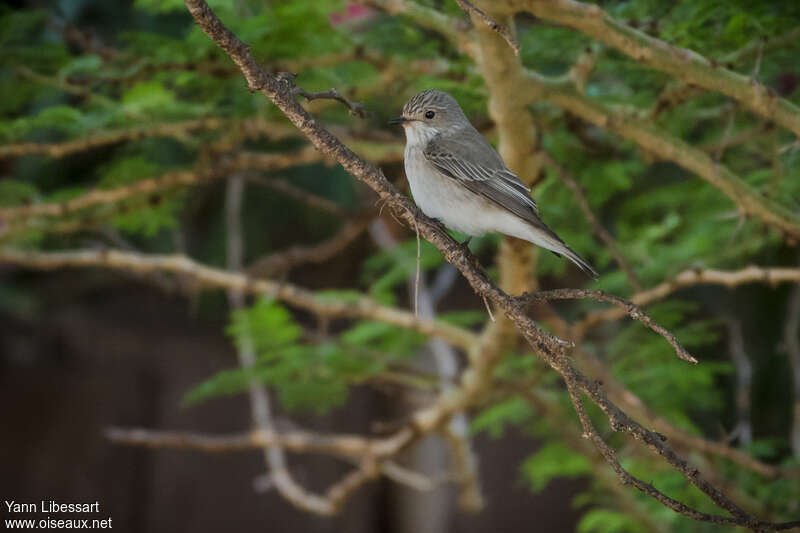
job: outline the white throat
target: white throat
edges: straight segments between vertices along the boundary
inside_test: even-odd
[[[439,133],[439,130],[429,125],[419,121],[415,121],[404,124],[404,128],[407,142],[407,147],[419,148],[421,149],[425,147],[431,139]]]

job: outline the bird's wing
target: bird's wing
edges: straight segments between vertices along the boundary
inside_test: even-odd
[[[443,174],[457,181],[471,191],[488,199],[518,216],[538,227],[544,226],[538,216],[537,205],[529,194],[530,190],[514,173],[507,169],[501,158],[494,149],[475,129],[446,137],[439,136],[431,140],[423,151],[427,161]]]
[[[544,246],[558,256],[565,255],[587,273],[597,279],[598,274],[588,263],[566,245],[562,239],[545,225],[539,217],[536,204],[529,194],[530,188],[523,184],[514,173],[507,169],[502,159],[488,142],[475,130],[467,129],[457,134],[444,137],[438,136],[431,140],[423,151],[425,157],[436,169],[446,176],[457,181],[467,189],[486,198],[521,218],[561,245]]]

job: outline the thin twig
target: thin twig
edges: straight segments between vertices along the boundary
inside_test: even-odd
[[[331,214],[339,216],[346,216],[352,214],[334,202],[328,199],[303,189],[294,185],[290,182],[282,179],[270,178],[263,176],[253,175],[249,175],[245,178],[250,182],[276,190],[292,198],[318,208]]]
[[[683,288],[699,284],[707,284],[720,285],[731,288],[744,284],[755,283],[764,283],[773,286],[780,283],[793,282],[800,282],[800,268],[763,267],[751,266],[735,271],[726,271],[710,269],[691,269],[683,271],[673,278],[645,291],[634,294],[629,301],[639,306],[645,306],[662,299]],[[574,326],[573,330],[580,339],[583,335],[586,329],[599,323],[620,318],[626,315],[625,309],[619,308],[612,308],[606,310],[590,312],[582,321]]]
[[[675,511],[698,521],[729,525],[741,525],[741,516],[725,517],[701,512],[687,506],[681,502],[666,495],[657,489],[653,485],[633,476],[622,467],[614,452],[598,433],[584,407],[580,392],[575,385],[567,382],[567,389],[579,419],[584,432],[584,437],[592,442],[606,461],[618,475],[622,484],[632,486],[663,504],[665,506]]]
[[[581,361],[594,376],[602,382],[613,399],[626,407],[636,417],[648,420],[656,430],[666,436],[670,442],[686,450],[725,458],[770,479],[791,478],[800,478],[800,468],[784,467],[763,462],[743,451],[733,447],[724,442],[720,442],[692,434],[672,424],[649,408],[634,392],[624,386],[611,371],[607,365],[592,353],[577,347],[573,352],[576,359]]]
[[[362,103],[353,102],[342,96],[337,90],[333,88],[327,91],[315,92],[310,92],[299,87],[295,87],[292,93],[304,97],[308,102],[318,99],[329,99],[339,101],[348,108],[350,115],[362,118],[368,118],[372,115],[366,109]],[[282,76],[288,76],[291,74],[285,73],[281,73]]]
[[[638,277],[628,261],[621,252],[618,247],[615,240],[600,222],[590,206],[584,190],[577,182],[567,171],[564,167],[557,163],[547,151],[541,150],[540,155],[546,165],[551,167],[556,173],[559,178],[568,186],[579,205],[585,217],[591,226],[594,232],[605,244],[609,251],[615,259],[617,263],[624,272],[629,283],[636,291],[641,291],[642,288]]]
[[[79,196],[63,202],[50,202],[0,208],[0,218],[7,224],[19,219],[36,216],[63,216],[95,205],[115,203],[134,196],[156,193],[162,189],[199,184],[229,176],[233,172],[244,170],[272,170],[321,160],[321,155],[309,146],[295,152],[266,154],[246,152],[241,152],[231,159],[211,168],[200,168],[196,170],[182,170],[167,172],[158,177],[142,179],[130,185],[125,185],[113,188],[91,190]]]
[[[326,454],[337,457],[357,457],[367,453],[371,444],[371,440],[355,435],[327,435],[298,431],[276,433],[257,430],[245,433],[218,435],[214,435],[191,432],[154,430],[142,428],[130,428],[110,427],[105,432],[106,438],[117,444],[143,446],[155,448],[168,448],[194,450],[205,452],[226,452],[261,449],[267,446],[279,446],[294,453],[313,453]]]
[[[601,290],[575,289],[558,289],[547,291],[540,291],[532,293],[527,293],[521,296],[520,300],[524,302],[543,300],[568,299],[590,299],[610,303],[623,310],[625,314],[640,322],[653,331],[661,336],[673,347],[678,358],[691,363],[698,363],[698,361],[686,351],[671,332],[656,322],[640,307],[634,303]]]
[[[773,121],[800,136],[800,108],[789,100],[781,98],[771,89],[759,83],[754,83],[751,77],[728,70],[725,66],[704,57],[694,51],[677,47],[629,26],[611,16],[599,5],[570,0],[518,0],[513,3],[517,9],[525,9],[537,17],[559,23],[577,30],[653,68],[669,74],[682,81],[729,96],[753,112]]]
[[[481,9],[475,6],[469,0],[456,0],[460,8],[469,15],[473,15],[503,38],[513,50],[515,55],[519,57],[520,51],[520,45],[511,33],[507,27],[499,23]]]
[[[271,277],[299,266],[306,264],[316,264],[323,263],[334,257],[344,250],[358,238],[368,226],[371,220],[367,215],[353,220],[346,221],[338,232],[330,238],[322,242],[306,246],[296,246],[269,254],[256,260],[246,268],[247,275],[254,277]]]

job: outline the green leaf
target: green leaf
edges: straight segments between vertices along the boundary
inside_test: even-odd
[[[587,458],[574,452],[561,443],[557,442],[550,442],[524,461],[521,468],[523,476],[533,492],[539,492],[544,489],[551,480],[558,477],[574,478],[590,474],[592,472],[591,463]]]
[[[583,515],[576,529],[578,533],[646,533],[647,529],[631,516],[624,513],[607,509],[592,509]]]
[[[233,369],[221,371],[211,378],[202,382],[191,389],[184,395],[182,402],[184,406],[195,405],[209,398],[234,394],[239,393],[247,389],[250,379],[255,376],[252,370],[240,369]]]
[[[501,437],[509,425],[520,425],[530,420],[533,414],[529,405],[524,399],[516,397],[499,403],[485,409],[472,419],[471,424],[471,431],[475,434],[482,432],[488,433],[490,437],[495,438]]]
[[[36,187],[29,183],[7,179],[0,181],[0,206],[10,206],[29,203],[36,199],[39,193]]]
[[[165,88],[161,83],[152,81],[138,83],[123,95],[122,101],[124,110],[132,114],[136,114],[152,112],[168,108],[175,103],[175,98],[173,93]]]

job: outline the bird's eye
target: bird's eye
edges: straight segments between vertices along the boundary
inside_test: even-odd
[[[435,112],[431,110],[430,110],[425,113],[425,117],[428,119],[430,119],[434,118],[435,114]]]

